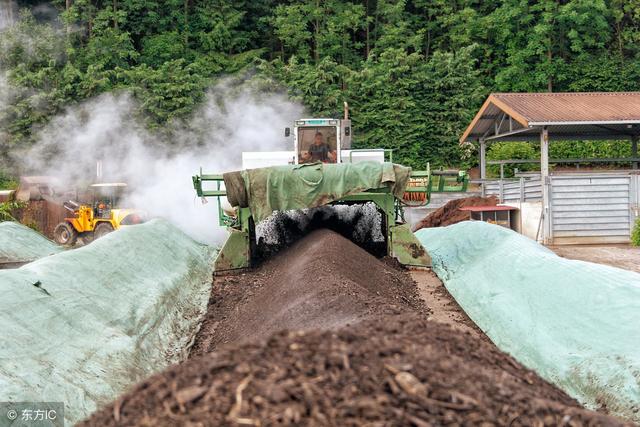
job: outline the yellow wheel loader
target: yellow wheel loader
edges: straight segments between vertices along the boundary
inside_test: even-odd
[[[127,184],[121,183],[102,183],[91,185],[92,204],[83,204],[73,201],[66,201],[63,207],[74,214],[57,225],[54,231],[54,239],[57,244],[73,246],[79,237],[86,241],[90,241],[101,237],[124,226],[138,224],[144,222],[146,216],[145,212],[135,209],[119,208],[118,203]]]

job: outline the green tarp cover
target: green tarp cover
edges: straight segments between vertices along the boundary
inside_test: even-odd
[[[548,249],[521,235],[505,228],[481,222],[463,222],[449,227],[422,229],[415,233],[432,257],[434,269],[452,295],[469,316],[497,346],[590,408],[605,407],[614,414],[640,423],[640,274],[599,264],[561,258]]]
[[[0,350],[0,401],[65,402],[65,419],[70,425],[86,417],[99,406],[113,401],[131,385],[168,366],[184,359],[206,310],[211,280],[212,250],[199,244],[165,221],[155,220],[141,225],[124,227],[84,247],[43,258],[18,269],[0,271],[0,323],[2,330]]]
[[[0,222],[0,263],[7,262],[22,262],[31,261],[62,251],[62,248],[58,246],[35,231],[21,224],[10,221]]]
[[[387,188],[397,197],[401,197],[404,191],[411,172],[410,168],[389,163],[367,161],[355,163],[329,164],[318,163],[298,165],[288,165],[246,170],[242,172],[249,206],[255,221],[258,222],[266,218],[274,211],[283,211],[316,207],[330,203],[348,195],[372,189]],[[242,197],[233,197],[238,201]]]

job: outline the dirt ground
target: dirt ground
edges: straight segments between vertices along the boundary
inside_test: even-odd
[[[327,230],[318,230],[297,242],[257,270],[241,275],[216,277],[207,314],[190,359],[140,383],[80,425],[197,426],[248,425],[365,426],[498,425],[623,425],[620,420],[580,408],[577,402],[499,350],[464,315],[434,275],[426,271],[409,273],[390,261],[379,260],[340,235]]]
[[[0,270],[7,269],[13,269],[18,268],[29,263],[31,261],[22,261],[18,262],[6,261],[0,261]]]
[[[640,247],[633,247],[626,245],[610,245],[606,246],[584,245],[568,245],[566,246],[550,246],[549,248],[559,255],[565,258],[581,260],[608,265],[637,272],[640,273]]]
[[[438,277],[430,270],[413,270],[409,272],[412,279],[416,284],[420,297],[424,300],[429,302],[429,309],[428,320],[449,325],[454,329],[463,332],[468,333],[480,339],[489,340],[487,336],[482,332],[460,307],[455,300],[448,292]]]

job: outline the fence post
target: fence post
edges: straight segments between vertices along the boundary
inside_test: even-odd
[[[479,142],[480,168],[480,178],[484,180],[485,178],[486,180],[486,144],[484,139],[480,138]]]
[[[551,183],[549,175],[549,136],[547,127],[542,127],[540,134],[541,166],[542,196],[543,214],[543,244],[549,244],[553,242],[551,219],[551,210],[550,191]]]
[[[629,197],[630,204],[630,231],[633,232],[636,220],[640,215],[640,175],[630,175],[630,199]]]

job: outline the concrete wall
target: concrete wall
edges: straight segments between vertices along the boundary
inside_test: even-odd
[[[536,202],[516,202],[502,203],[503,205],[516,207],[519,210],[512,213],[516,227],[516,231],[534,240],[541,241],[542,235],[542,226],[541,222],[542,210],[542,204],[541,200]]]

